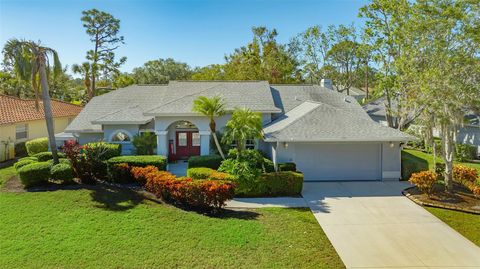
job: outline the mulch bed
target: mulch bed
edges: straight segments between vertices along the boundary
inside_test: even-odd
[[[445,192],[444,186],[440,184],[435,185],[434,189],[434,193],[429,197],[421,192],[418,188],[414,187],[409,188],[405,189],[402,193],[411,200],[418,204],[424,206],[428,206],[448,209],[460,211],[477,214],[480,214],[480,199],[476,198],[470,191],[460,184],[454,183],[454,189],[453,193],[449,193]]]

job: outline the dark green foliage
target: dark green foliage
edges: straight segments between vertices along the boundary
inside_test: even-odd
[[[437,174],[437,178],[438,180],[442,180],[442,181],[444,180],[445,164],[443,163],[436,163],[435,168],[435,173]]]
[[[32,156],[28,156],[28,157],[19,158],[18,161],[29,160],[38,161],[38,158]]]
[[[242,151],[241,152],[240,156],[238,156],[240,161],[246,161],[250,162],[253,166],[259,169],[263,172],[273,172],[274,170],[273,162],[270,160],[264,157],[262,152],[258,150],[247,149]],[[238,150],[234,148],[229,150],[227,158],[231,159],[236,159],[237,157]]]
[[[21,181],[25,186],[25,187],[29,187],[46,183],[50,177],[50,164],[47,162],[35,162],[37,163],[32,163],[24,166],[18,169],[18,173]]]
[[[187,177],[191,177],[193,179],[205,179],[209,178],[212,173],[216,171],[215,170],[210,168],[202,167],[196,167],[194,168],[189,168],[187,171]]]
[[[251,192],[256,188],[257,180],[260,175],[262,170],[256,167],[255,163],[246,161],[240,161],[236,159],[226,159],[221,165],[218,170],[218,171],[227,173],[231,175],[235,178],[234,182],[236,183],[237,187],[235,191],[236,195],[247,195]]]
[[[145,167],[150,165],[156,167],[162,171],[166,170],[167,161],[166,157],[159,155],[138,155],[136,156],[120,156],[109,159],[107,162],[108,180],[115,182],[135,182],[130,172],[131,167]]]
[[[21,160],[17,161],[14,165],[14,168],[17,170],[24,166],[38,161],[30,159],[23,159],[25,160]]]
[[[274,166],[273,161],[269,160],[271,159],[264,158],[263,161],[264,172],[267,173],[274,172]]]
[[[57,180],[61,180],[65,182],[65,183],[70,182],[72,181],[74,176],[72,168],[70,164],[66,163],[61,163],[54,165],[51,169],[51,178]]]
[[[455,154],[456,160],[460,162],[464,162],[472,160],[476,158],[477,156],[477,147],[472,145],[466,144],[456,144],[455,149],[456,150]]]
[[[132,143],[135,148],[135,153],[139,155],[152,155],[154,154],[154,150],[157,146],[157,138],[154,132],[144,132],[139,135],[135,135],[133,139]]]
[[[302,190],[303,184],[303,174],[298,172],[286,171],[287,172],[282,172],[264,173],[260,175],[256,181],[255,187],[248,193],[244,196],[270,197],[279,196],[291,196],[300,195]]]
[[[434,138],[434,142],[437,156],[438,155],[440,155],[442,150],[442,143],[440,139],[436,138]],[[425,151],[428,153],[433,153],[433,148],[431,144],[432,143],[428,143],[430,144],[425,146]]]
[[[59,158],[59,164],[64,164],[71,165],[69,159],[65,158]],[[53,160],[49,160],[46,162],[50,163],[51,166],[53,166]]]
[[[429,170],[428,162],[425,160],[414,155],[404,151],[403,153],[402,151],[401,175],[403,180],[408,180],[410,177],[412,173],[414,173],[422,171]]]
[[[91,142],[93,143],[88,143],[83,147],[86,148],[91,148],[97,151],[98,159],[105,161],[111,158],[122,155],[121,154],[122,149],[121,144],[120,144],[101,142]]]
[[[48,151],[48,138],[44,137],[45,138],[39,138],[28,141],[25,144],[26,149],[29,156],[32,156],[38,153]]]
[[[34,155],[32,156],[37,158],[39,162],[43,162],[54,159],[53,158],[52,156],[52,152],[41,152]],[[60,158],[65,158],[65,154],[64,154],[60,152],[59,151],[58,156]]]
[[[205,167],[213,169],[217,169],[219,168],[222,161],[222,160],[221,156],[217,155],[206,155],[204,156],[193,156],[188,159],[188,168],[199,167]]]
[[[286,163],[279,163],[278,166],[279,171],[291,171],[295,172],[296,170],[296,164],[292,162],[288,162]]]
[[[23,142],[22,142],[15,144],[14,148],[15,156],[16,157],[23,157],[28,155],[27,152],[27,150],[25,144],[27,143]]]

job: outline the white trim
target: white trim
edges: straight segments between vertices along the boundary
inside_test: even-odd
[[[160,135],[166,135],[164,136],[168,135],[168,131],[155,131],[155,133],[157,136]]]
[[[126,124],[134,125],[139,124],[145,124],[151,121],[153,119],[148,119],[150,120],[145,120],[141,121],[137,120],[131,121],[105,121],[97,120],[91,121],[92,124],[109,125]]]
[[[201,135],[211,135],[211,131],[199,131],[197,132]]]

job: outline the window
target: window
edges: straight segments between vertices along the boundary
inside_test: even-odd
[[[114,142],[129,142],[131,141],[130,136],[126,133],[122,131],[119,131],[113,136],[111,140]]]
[[[16,140],[28,139],[28,125],[26,124],[20,124],[16,125]]]
[[[178,133],[178,145],[181,146],[187,146],[187,133],[181,132],[182,133]]]
[[[192,133],[192,146],[200,146],[200,134],[198,133]]]
[[[247,149],[255,149],[255,140],[253,139],[247,139],[246,141],[246,145],[245,143]]]

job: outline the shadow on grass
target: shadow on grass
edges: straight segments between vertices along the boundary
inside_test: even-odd
[[[113,211],[125,211],[131,209],[135,207],[139,204],[143,202],[144,198],[136,192],[132,190],[128,189],[107,186],[101,185],[97,185],[88,189],[92,189],[90,195],[93,201],[98,203],[97,207],[103,209]]]
[[[402,180],[408,180],[410,177],[412,173],[423,171],[429,169],[429,165],[428,161],[405,151],[402,151],[401,156],[401,172]]]

